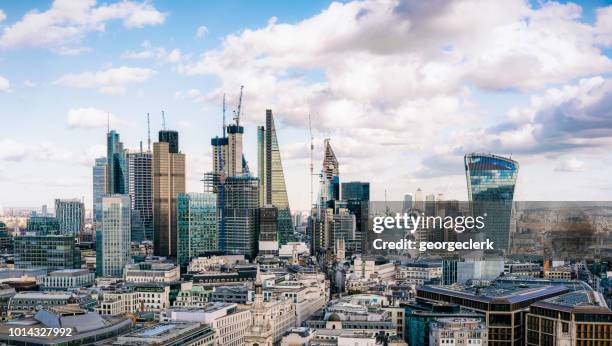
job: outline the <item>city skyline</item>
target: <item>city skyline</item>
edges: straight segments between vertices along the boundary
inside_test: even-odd
[[[272,108],[290,205],[293,210],[309,210],[309,149],[308,116],[310,112],[315,140],[314,170],[318,173],[324,155],[323,139],[329,137],[342,169],[341,182],[370,181],[372,200],[399,200],[421,187],[425,193],[443,193],[446,198],[467,200],[463,155],[472,152],[490,152],[519,161],[522,169],[516,185],[515,200],[608,200],[612,184],[604,178],[612,173],[612,157],[608,156],[612,126],[607,99],[611,92],[612,7],[598,1],[561,4],[511,1],[490,9],[485,2],[467,1],[426,5],[400,1],[328,3],[315,1],[288,5],[281,2],[179,5],[167,1],[106,3],[82,2],[72,6],[62,1],[40,1],[34,5],[13,3],[0,5],[0,96],[3,131],[0,146],[0,207],[38,207],[58,199],[85,197],[85,209],[92,211],[92,168],[96,157],[104,156],[108,115],[111,128],[119,133],[125,148],[136,149],[147,140],[147,112],[151,117],[152,138],[161,128],[161,110],[165,110],[167,128],[180,131],[182,153],[186,154],[186,192],[202,192],[202,174],[212,169],[210,139],[221,132],[223,94],[227,95],[227,124],[237,104],[240,85],[245,85],[243,107],[244,153],[253,173],[257,164],[257,126],[265,122],[265,110]],[[453,21],[466,19],[457,13],[468,13],[475,26],[457,31]],[[314,182],[316,199],[318,179]]]

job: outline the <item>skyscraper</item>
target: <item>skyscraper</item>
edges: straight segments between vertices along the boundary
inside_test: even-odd
[[[55,199],[55,210],[57,221],[58,219],[60,233],[62,234],[75,236],[81,234],[84,229],[85,209],[82,201],[78,199]]]
[[[116,131],[112,130],[107,133],[107,186],[106,193],[111,194],[123,194],[127,193],[127,178],[125,152],[119,135]]]
[[[257,248],[257,240],[259,205],[259,182],[257,178],[246,176],[240,177],[228,177],[221,186],[224,197],[224,203],[222,212],[223,216],[222,226],[220,230],[220,240],[221,238],[220,250],[224,251],[228,254],[243,255],[252,259],[256,254]]]
[[[103,212],[101,229],[96,231],[96,271],[98,276],[107,277],[121,277],[122,275],[124,266],[128,261],[130,257],[130,244],[131,216],[130,197],[127,195],[108,195],[104,197],[102,202]]]
[[[339,167],[339,163],[331,146],[329,138],[324,139],[324,155],[321,172],[321,182],[318,202],[313,209],[311,215],[315,215],[309,221],[309,231],[311,239],[311,254],[320,253],[331,248],[333,241],[333,226],[334,224],[333,217],[336,201],[340,200]]]
[[[59,234],[60,226],[57,218],[49,216],[30,216],[27,222],[27,232],[34,233],[38,235]]]
[[[284,245],[288,242],[293,241],[293,226],[281,158],[273,116],[271,110],[266,110],[266,123],[265,128],[258,127],[258,167],[260,183],[260,198],[264,199],[260,201],[260,205],[271,205],[277,208],[278,214],[277,239],[280,245]]]
[[[322,204],[328,206],[331,201],[340,200],[339,169],[339,163],[331,146],[329,138],[326,138],[324,142],[325,151],[324,154],[324,158],[322,168],[322,181],[321,200]]]
[[[265,205],[260,208],[259,216],[260,220],[259,227],[259,255],[278,255],[279,243],[277,238],[278,236],[278,210],[275,206],[269,205]]]
[[[239,176],[243,174],[243,143],[242,139],[244,131],[244,128],[238,124],[232,124],[227,126],[228,141],[227,148],[227,155],[224,164],[226,167],[227,176],[233,177],[234,176]]]
[[[407,193],[404,195],[403,206],[403,211],[406,212],[413,208],[414,202],[414,197],[412,193]]]
[[[95,159],[95,163],[93,167],[93,214],[94,228],[96,228],[102,218],[102,198],[106,192],[107,184],[107,176],[106,178],[107,170],[107,161],[106,157],[100,157]]]
[[[212,153],[213,173],[219,175],[227,176],[228,174],[227,166],[224,164],[227,158],[228,148],[228,137],[215,137],[211,139]]]
[[[342,183],[342,199],[346,202],[346,206],[351,215],[355,215],[355,235],[354,239],[345,239],[345,246],[347,250],[352,253],[361,253],[366,247],[368,228],[369,202],[370,200],[370,186],[369,182],[348,182],[346,183]]]
[[[178,194],[177,204],[178,212],[177,210],[178,233],[177,240],[178,244],[177,261],[181,266],[185,266],[189,263],[190,259],[206,253],[218,251],[218,233],[217,198],[216,194],[211,192],[205,193],[182,193]]]
[[[153,185],[152,166],[153,156],[150,150],[145,151],[141,150],[127,153],[128,190],[131,200],[131,205],[133,213],[133,217],[137,222],[133,222],[134,228],[132,231],[132,241],[153,240]]]
[[[177,206],[176,208],[177,194],[185,192],[185,155],[179,152],[174,153],[170,151],[170,145],[166,142],[158,142],[153,144],[153,213],[154,235],[154,251],[156,255],[171,257],[175,257],[177,249]]]
[[[160,142],[168,143],[169,147],[169,152],[172,153],[179,153],[179,135],[177,131],[171,130],[161,130],[158,134],[159,143]]]
[[[484,231],[485,236],[495,243],[495,250],[507,251],[509,244],[510,223],[512,215],[513,197],[519,166],[518,162],[511,159],[489,154],[474,154],[464,156],[469,202],[470,200],[472,211],[475,216],[486,216]]]

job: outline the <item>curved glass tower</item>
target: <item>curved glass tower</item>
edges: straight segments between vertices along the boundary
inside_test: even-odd
[[[474,153],[465,155],[464,161],[465,165],[469,200],[471,203],[474,216],[486,216],[484,232],[486,237],[493,241],[496,250],[508,251],[513,197],[519,166],[518,162],[511,159],[489,154],[478,154]]]

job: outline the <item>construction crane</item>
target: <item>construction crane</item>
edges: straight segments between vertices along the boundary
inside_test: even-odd
[[[148,112],[147,115],[147,130],[148,134],[147,143],[147,150],[150,151],[151,149],[151,141],[150,124],[150,117]]]
[[[244,86],[242,85],[241,84],[240,90],[240,94],[238,103],[237,110],[234,111],[234,120],[237,126],[239,125],[240,116],[241,114],[241,105],[242,101],[243,91]]]
[[[223,138],[227,137],[226,136],[226,113],[225,92],[223,95],[222,114],[223,115],[222,120],[223,121],[222,126]]]
[[[166,128],[166,121],[164,112],[163,110],[161,111],[162,115],[162,128],[165,132]]]
[[[314,168],[313,163],[313,156],[314,146],[313,142],[314,140],[312,132],[311,119],[311,115],[309,112],[308,119],[309,123],[310,145],[310,202],[311,206],[314,205],[313,196],[313,183],[312,178],[314,174],[313,171]]]

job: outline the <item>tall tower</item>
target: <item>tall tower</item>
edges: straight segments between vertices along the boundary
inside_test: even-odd
[[[127,178],[125,152],[119,135],[116,131],[112,130],[107,133],[107,187],[106,192],[109,194],[127,194]]]
[[[96,231],[96,270],[98,276],[107,277],[122,277],[123,269],[130,257],[130,242],[131,218],[130,197],[127,195],[108,195],[103,198],[102,204],[103,212],[101,229]]]
[[[244,127],[237,124],[232,124],[227,127],[228,138],[227,136],[227,159],[225,163],[227,176],[231,177],[236,176],[241,176],[243,173],[242,156],[243,158],[243,139]]]
[[[495,249],[508,252],[510,227],[513,205],[513,198],[519,166],[518,162],[511,159],[489,154],[478,154],[474,153],[465,155],[464,160],[466,173],[468,196],[474,216],[486,216],[484,231],[485,236],[495,243]]]
[[[84,203],[78,199],[55,199],[55,210],[57,221],[58,219],[60,233],[66,235],[70,235],[74,236],[81,235],[84,229],[85,210]]]
[[[141,150],[127,153],[128,190],[131,200],[131,207],[133,211],[133,216],[140,222],[134,222],[135,228],[132,233],[132,240],[136,241],[149,240],[153,240],[153,187],[152,166],[153,156],[150,150],[145,151]]]
[[[325,204],[331,201],[340,200],[339,169],[339,163],[333,150],[330,143],[330,139],[326,138],[324,141],[325,152],[322,167],[322,182],[321,201]]]
[[[101,222],[102,218],[102,197],[105,195],[107,186],[107,168],[106,170],[107,163],[107,159],[104,157],[100,157],[95,159],[95,163],[93,167],[93,212],[94,230],[98,227]]]
[[[223,221],[220,230],[220,240],[221,238],[220,250],[232,255],[243,255],[251,259],[255,257],[257,249],[257,240],[259,205],[259,182],[257,178],[248,176],[240,177],[228,177],[220,187],[222,189],[220,192],[224,197],[224,202],[222,206]]]
[[[178,226],[177,245],[178,243],[177,261],[179,265],[186,266],[192,258],[208,253],[218,251],[218,235],[217,194],[213,192],[206,192],[204,193],[179,193],[177,202],[178,214],[177,218]]]
[[[265,130],[262,126],[258,128],[258,161],[259,165],[258,169],[261,186],[260,197],[264,201],[260,201],[261,205],[271,205],[277,208],[278,212],[278,226],[277,228],[279,245],[283,245],[293,240],[293,225],[285,182],[283,169],[275,126],[273,117],[272,110],[266,110],[266,121]]]
[[[152,167],[153,173],[153,213],[154,235],[154,251],[156,255],[171,257],[175,257],[177,250],[177,194],[185,192],[185,155],[178,151],[178,133],[176,137],[176,152],[171,152],[171,143],[165,142],[161,132],[169,132],[167,131],[160,131],[160,142],[153,143],[153,163]]]

